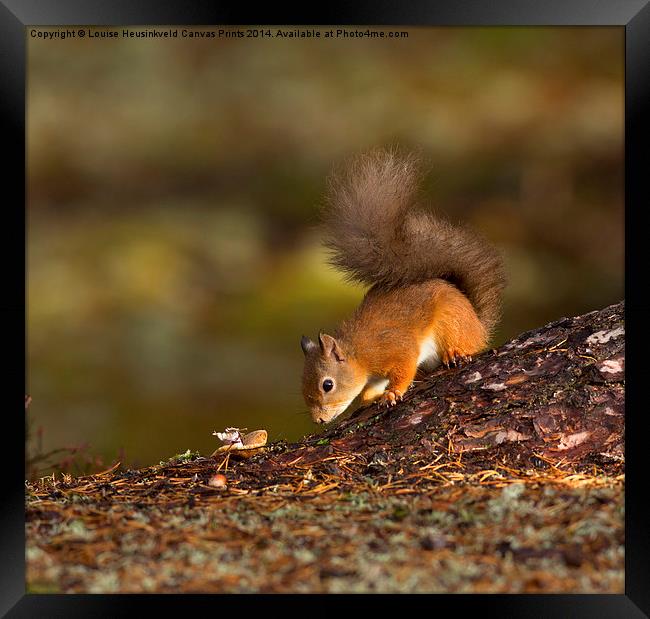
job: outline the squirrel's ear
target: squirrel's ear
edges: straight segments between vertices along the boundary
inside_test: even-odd
[[[319,333],[319,341],[322,352],[324,356],[328,357],[334,355],[337,361],[345,361],[345,358],[335,338],[323,333]]]
[[[303,351],[303,352],[306,356],[310,351],[315,349],[317,345],[309,338],[305,336],[301,336],[301,347]]]

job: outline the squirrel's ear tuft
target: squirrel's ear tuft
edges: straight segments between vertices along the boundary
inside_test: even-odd
[[[306,356],[310,351],[315,349],[316,348],[316,344],[309,338],[303,335],[301,338],[301,347],[303,351],[303,352]]]
[[[333,355],[337,361],[345,361],[345,358],[336,339],[329,335],[320,332],[319,337],[319,341],[322,352],[324,356],[329,357]]]

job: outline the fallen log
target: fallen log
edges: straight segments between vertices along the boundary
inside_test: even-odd
[[[407,474],[415,465],[421,467],[436,461],[461,461],[464,471],[517,468],[560,468],[565,471],[598,470],[609,475],[621,474],[624,466],[624,404],[625,350],[624,301],[574,318],[563,318],[538,329],[524,333],[498,349],[486,352],[461,368],[441,368],[417,381],[397,406],[387,409],[376,404],[357,411],[347,419],[320,434],[308,436],[299,444],[273,446],[269,453],[241,466],[241,472],[248,476],[261,477],[293,467],[323,467],[333,474],[348,476],[363,474],[382,479]],[[341,471],[336,461],[347,454],[345,471]]]

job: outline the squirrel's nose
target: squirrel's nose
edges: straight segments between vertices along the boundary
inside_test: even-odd
[[[322,417],[318,417],[316,421],[318,424],[322,424],[326,422],[325,421]]]

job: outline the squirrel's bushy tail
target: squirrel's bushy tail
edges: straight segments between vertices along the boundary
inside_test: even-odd
[[[489,334],[499,318],[502,292],[505,285],[504,264],[499,252],[476,232],[449,223],[417,208],[417,195],[421,178],[420,166],[416,156],[401,154],[394,150],[375,150],[354,159],[340,171],[330,177],[324,214],[325,244],[332,251],[331,264],[342,270],[352,279],[366,284],[386,287],[438,278],[446,279],[463,291],[472,303]]]

